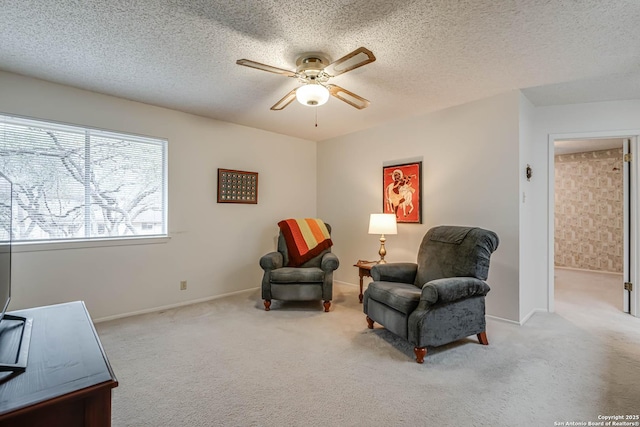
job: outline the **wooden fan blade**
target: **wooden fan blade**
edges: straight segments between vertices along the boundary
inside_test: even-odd
[[[271,110],[281,110],[288,106],[291,102],[296,99],[296,92],[297,88],[291,91],[275,104],[271,107]]]
[[[331,95],[340,100],[358,109],[363,109],[369,106],[370,102],[366,99],[359,96],[350,91],[336,85],[330,84],[326,85],[329,90]]]
[[[360,47],[352,52],[328,65],[324,70],[329,76],[334,77],[362,66],[375,61],[376,59],[372,52],[364,47]]]
[[[275,67],[257,62],[245,59],[240,59],[236,61],[236,64],[245,66],[277,74],[284,75],[288,77],[296,77],[296,73],[291,71]]]

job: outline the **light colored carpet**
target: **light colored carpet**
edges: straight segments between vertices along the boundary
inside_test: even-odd
[[[571,299],[556,302],[557,314],[536,313],[523,327],[488,319],[489,346],[479,345],[475,337],[429,351],[423,365],[415,364],[411,346],[383,329],[368,330],[357,296],[357,287],[336,284],[331,313],[323,313],[320,303],[274,303],[270,312],[264,312],[258,291],[186,307],[97,324],[97,329],[120,384],[113,392],[113,426],[527,426],[553,426],[555,422],[598,421],[598,415],[640,414],[640,320],[618,312],[614,306],[600,304],[583,297],[582,306],[574,307]],[[556,281],[558,299],[562,297],[563,284],[572,278],[563,271]],[[602,275],[595,283],[611,280],[611,275]]]

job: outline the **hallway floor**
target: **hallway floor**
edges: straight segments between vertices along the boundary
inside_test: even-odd
[[[637,331],[640,324],[640,319],[623,312],[623,274],[617,274],[555,268],[555,310],[557,314],[586,329],[591,328],[617,330],[629,328],[629,331]]]

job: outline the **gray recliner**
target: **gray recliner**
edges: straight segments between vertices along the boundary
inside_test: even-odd
[[[476,334],[481,344],[487,345],[485,313],[485,296],[491,290],[485,282],[488,276],[490,256],[498,248],[499,238],[494,232],[475,227],[439,226],[429,230],[424,237],[420,246],[416,263],[392,263],[375,265],[371,270],[372,281],[364,293],[363,308],[370,330],[376,321],[393,333],[404,338],[413,344],[417,363],[423,363],[427,346],[440,346]]]
[[[328,312],[331,305],[333,281],[333,271],[339,267],[339,261],[336,255],[331,252],[331,248],[325,250],[312,259],[297,267],[287,267],[288,261],[288,252],[283,233],[279,232],[277,251],[268,253],[260,258],[260,265],[264,272],[262,283],[262,297],[266,311],[270,311],[271,299],[300,301],[313,300],[323,300],[324,311]],[[325,223],[327,230],[331,233],[331,226]]]

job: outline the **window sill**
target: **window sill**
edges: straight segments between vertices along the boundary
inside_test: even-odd
[[[40,242],[12,242],[12,252],[14,253],[44,251],[92,248],[102,247],[125,246],[138,245],[161,244],[169,242],[170,236],[162,236],[160,237],[141,237],[114,239],[100,239],[94,240],[72,241]]]

